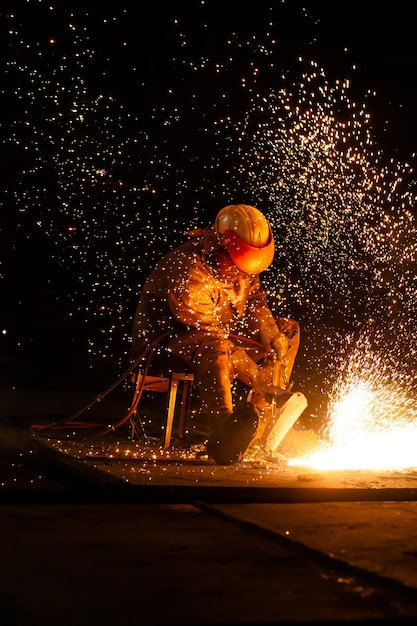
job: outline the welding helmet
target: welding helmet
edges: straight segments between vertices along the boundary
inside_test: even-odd
[[[240,204],[225,206],[217,215],[215,223],[215,229],[220,242],[227,250],[234,264],[243,272],[250,274],[257,274],[266,269],[272,262],[274,255],[274,240],[270,226],[264,215],[257,209],[249,205]]]

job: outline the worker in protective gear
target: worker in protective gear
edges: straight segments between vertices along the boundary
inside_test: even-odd
[[[191,238],[161,259],[145,282],[135,317],[133,335],[133,358],[137,357],[159,336],[169,331],[169,349],[187,363],[194,373],[203,411],[209,414],[212,431],[207,446],[208,452],[216,462],[224,464],[238,462],[256,433],[258,425],[258,412],[255,406],[267,403],[288,387],[299,344],[300,335],[298,323],[288,318],[275,319],[267,304],[266,292],[261,285],[259,273],[271,266],[274,256],[274,239],[269,223],[259,210],[249,205],[239,204],[226,206],[219,212],[213,225],[189,232]],[[239,379],[253,390],[251,402],[237,407],[233,406],[232,381]],[[282,364],[282,375],[279,385],[273,385],[269,360],[265,358],[265,366],[258,365],[259,360],[274,354]]]

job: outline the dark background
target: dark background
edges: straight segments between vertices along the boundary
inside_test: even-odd
[[[253,59],[262,63],[262,53],[253,56],[254,42],[277,40],[255,86],[261,90],[273,87],[282,70],[289,77],[299,72],[298,56],[314,60],[324,66],[328,80],[350,78],[352,97],[362,101],[370,90],[377,93],[371,100],[374,134],[388,160],[392,158],[414,163],[417,140],[415,114],[417,102],[416,73],[416,7],[411,2],[263,2],[249,3],[206,1],[98,4],[87,2],[3,2],[0,10],[1,44],[1,205],[1,323],[0,384],[7,387],[74,388],[106,386],[128,363],[128,336],[141,284],[157,257],[182,240],[189,225],[206,225],[223,205],[233,201],[254,202],[243,175],[232,174],[236,164],[233,151],[224,151],[225,133],[215,134],[214,118],[241,119],[250,102],[240,83]],[[320,395],[321,390],[311,351],[300,364],[300,373]],[[86,92],[82,124],[73,112],[72,91],[75,77],[81,81],[77,93]],[[60,147],[77,152],[77,158],[64,164],[65,176],[55,169],[54,153]],[[80,154],[87,163],[100,163],[107,174],[85,181]],[[62,206],[62,184],[69,184],[70,207],[66,213]],[[101,108],[96,99],[103,93],[110,108]],[[301,305],[288,313],[309,316]],[[110,216],[115,202],[119,208],[114,220]],[[77,223],[77,207],[83,208]]]

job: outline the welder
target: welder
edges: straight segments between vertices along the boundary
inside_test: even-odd
[[[207,445],[208,454],[219,464],[231,464],[240,460],[258,428],[259,407],[269,404],[288,387],[300,339],[299,323],[289,318],[279,317],[275,319],[267,303],[267,295],[258,275],[270,266],[274,257],[274,237],[269,222],[257,208],[244,204],[227,205],[219,211],[213,225],[188,232],[190,238],[161,259],[144,284],[134,320],[132,354],[135,358],[162,334],[169,332],[169,350],[186,362],[194,373],[202,410],[208,414],[211,431]],[[234,406],[232,384],[237,378],[252,390],[250,400]],[[281,379],[272,383],[271,356],[279,360]]]

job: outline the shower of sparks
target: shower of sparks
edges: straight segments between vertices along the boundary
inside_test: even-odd
[[[320,469],[400,469],[417,467],[416,447],[417,443],[417,407],[414,394],[410,393],[411,383],[410,376],[400,374],[394,363],[390,362],[386,355],[378,355],[366,337],[354,345],[339,374],[339,378],[331,396],[328,408],[327,425],[322,444],[307,454],[305,458],[291,459],[289,465],[302,465]]]
[[[303,330],[302,350],[310,383],[330,403],[331,445],[353,445],[353,439],[369,450],[369,437],[379,436],[378,449],[384,449],[385,423],[390,421],[412,441],[412,395],[416,386],[412,375],[403,386],[396,386],[417,360],[415,323],[417,300],[415,274],[417,247],[415,208],[417,201],[411,154],[409,164],[386,155],[374,139],[371,110],[377,94],[369,93],[360,104],[351,97],[352,79],[330,80],[316,60],[285,56],[285,2],[265,12],[265,27],[255,32],[224,27],[224,38],[210,48],[211,3],[200,2],[201,21],[191,23],[185,14],[171,21],[165,57],[150,36],[141,49],[130,8],[89,10],[41,0],[23,10],[3,14],[5,49],[1,94],[8,108],[2,131],[3,145],[22,166],[16,181],[6,190],[7,202],[29,240],[35,228],[52,243],[54,263],[75,278],[75,285],[65,297],[69,318],[78,318],[91,330],[88,349],[93,358],[126,359],[130,351],[131,322],[141,286],[157,258],[184,239],[189,228],[209,224],[223,205],[241,201],[256,205],[271,219],[277,246],[276,263],[262,276],[274,311],[299,319]],[[348,376],[339,377],[345,336],[365,336],[369,329],[374,344],[358,341],[358,351]],[[388,353],[392,378],[380,378],[381,366]],[[350,448],[351,463],[360,456]],[[375,352],[379,363],[368,361]]]
[[[349,99],[349,80],[329,85],[323,70],[310,62],[311,67],[291,89],[282,89],[261,98],[257,96],[241,130],[242,148],[242,168],[250,179],[253,189],[271,209],[270,216],[276,230],[277,255],[281,261],[264,278],[278,302],[278,310],[289,306],[289,313],[299,310],[302,317],[310,321],[303,328],[316,336],[324,325],[345,332],[374,323],[387,330],[384,339],[387,351],[394,352],[400,365],[406,353],[408,363],[415,361],[416,349],[413,328],[417,304],[415,273],[417,250],[415,209],[416,204],[415,185],[411,180],[413,171],[409,164],[387,159],[373,142],[369,115],[364,105],[360,107]],[[328,347],[336,358],[339,352],[336,344],[341,338],[329,335],[325,340],[328,345],[315,341],[310,363],[316,371],[328,360]]]

